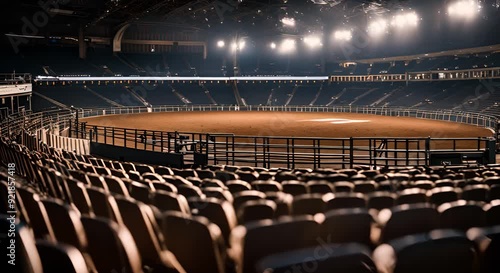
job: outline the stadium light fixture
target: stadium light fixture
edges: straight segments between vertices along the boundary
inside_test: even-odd
[[[293,27],[294,27],[296,23],[294,18],[289,17],[285,17],[281,19],[281,21],[284,26]]]
[[[232,51],[236,51],[238,47],[238,44],[236,42],[232,42],[234,43],[231,43],[231,49]]]
[[[419,18],[418,15],[414,12],[408,12],[406,13],[402,13],[395,16],[394,16],[392,22],[391,20],[391,25],[398,28],[414,27],[418,25]]]
[[[234,51],[241,51],[245,48],[246,44],[247,43],[243,40],[241,40],[237,42],[232,42],[231,45],[231,50]]]
[[[246,42],[244,40],[240,40],[242,41],[239,41],[238,45],[238,49],[241,51],[242,50],[245,48]]]
[[[219,40],[217,43],[217,47],[221,48],[225,47],[225,42],[223,40]]]
[[[348,41],[352,39],[352,31],[348,30],[336,30],[334,34],[335,39],[338,40]]]
[[[481,6],[477,0],[462,0],[451,3],[448,7],[448,12],[449,16],[460,18],[470,19],[476,16],[480,12]]]
[[[382,19],[378,19],[378,20],[373,21],[369,24],[368,29],[368,33],[372,36],[380,36],[386,33],[388,28],[388,24],[386,20]]]
[[[280,47],[280,53],[289,53],[294,51],[296,47],[296,43],[295,40],[291,39],[284,39],[281,44]]]
[[[306,45],[311,48],[317,48],[322,46],[322,42],[320,37],[319,36],[311,35],[309,36],[304,37],[304,40],[303,40]]]

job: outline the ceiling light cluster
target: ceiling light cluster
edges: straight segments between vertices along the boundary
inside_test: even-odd
[[[450,4],[448,7],[448,12],[449,16],[460,18],[470,19],[478,15],[480,11],[481,7],[481,6],[477,0],[460,0]]]

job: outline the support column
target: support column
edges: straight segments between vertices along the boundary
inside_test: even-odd
[[[79,36],[78,40],[79,46],[79,58],[82,59],[86,59],[87,55],[87,45],[85,41],[84,29],[85,28],[81,27],[79,29]]]

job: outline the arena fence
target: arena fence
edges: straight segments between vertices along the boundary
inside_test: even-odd
[[[354,106],[257,106],[230,106],[202,105],[189,105],[185,106],[165,106],[143,107],[128,107],[93,109],[79,109],[80,118],[107,115],[132,114],[137,113],[160,112],[197,111],[270,111],[293,112],[324,112],[347,113],[371,114],[375,115],[409,117],[434,120],[455,122],[473,125],[487,128],[497,131],[498,118],[494,116],[462,111],[444,110],[427,110],[408,108],[386,107]]]
[[[242,107],[234,106],[159,106],[150,108],[144,107],[128,107],[122,108],[57,110],[38,113],[27,113],[4,120],[0,125],[0,132],[5,135],[21,131],[34,132],[43,128],[52,133],[64,136],[86,139],[92,142],[155,152],[177,154],[182,155],[183,163],[188,165],[220,164],[294,168],[299,167],[309,167],[316,168],[335,167],[350,168],[356,165],[380,166],[445,165],[476,163],[483,164],[495,163],[495,140],[488,138],[323,138],[248,136],[239,136],[231,134],[210,134],[191,132],[168,132],[96,126],[87,126],[86,122],[81,122],[80,118],[103,115],[154,112],[197,111],[270,111],[303,112],[339,112],[371,114],[441,120],[471,124],[496,130],[497,121],[495,117],[473,113],[446,111],[426,111],[414,109],[358,107],[320,107],[298,106],[277,107],[257,106]]]

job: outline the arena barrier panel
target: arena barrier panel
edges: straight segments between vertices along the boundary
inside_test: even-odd
[[[190,132],[170,132],[99,126],[87,126],[85,134],[89,136],[90,142],[139,150],[176,154],[183,154],[185,165],[202,165],[213,164],[236,165],[249,165],[268,168],[275,167],[295,168],[300,167],[325,168],[350,168],[361,165],[372,167],[395,166],[428,166],[437,162],[443,165],[450,165],[455,162],[446,159],[429,161],[431,155],[446,153],[461,158],[461,162],[465,164],[495,164],[495,138],[403,138],[380,138],[361,137],[339,138],[301,137],[252,136],[242,136],[231,134],[213,134]],[[205,160],[200,163],[199,158]]]
[[[47,133],[46,137],[47,141],[46,144],[51,147],[58,149],[62,149],[67,151],[71,151],[79,155],[90,155],[90,140],[78,138],[65,137],[63,136]]]

